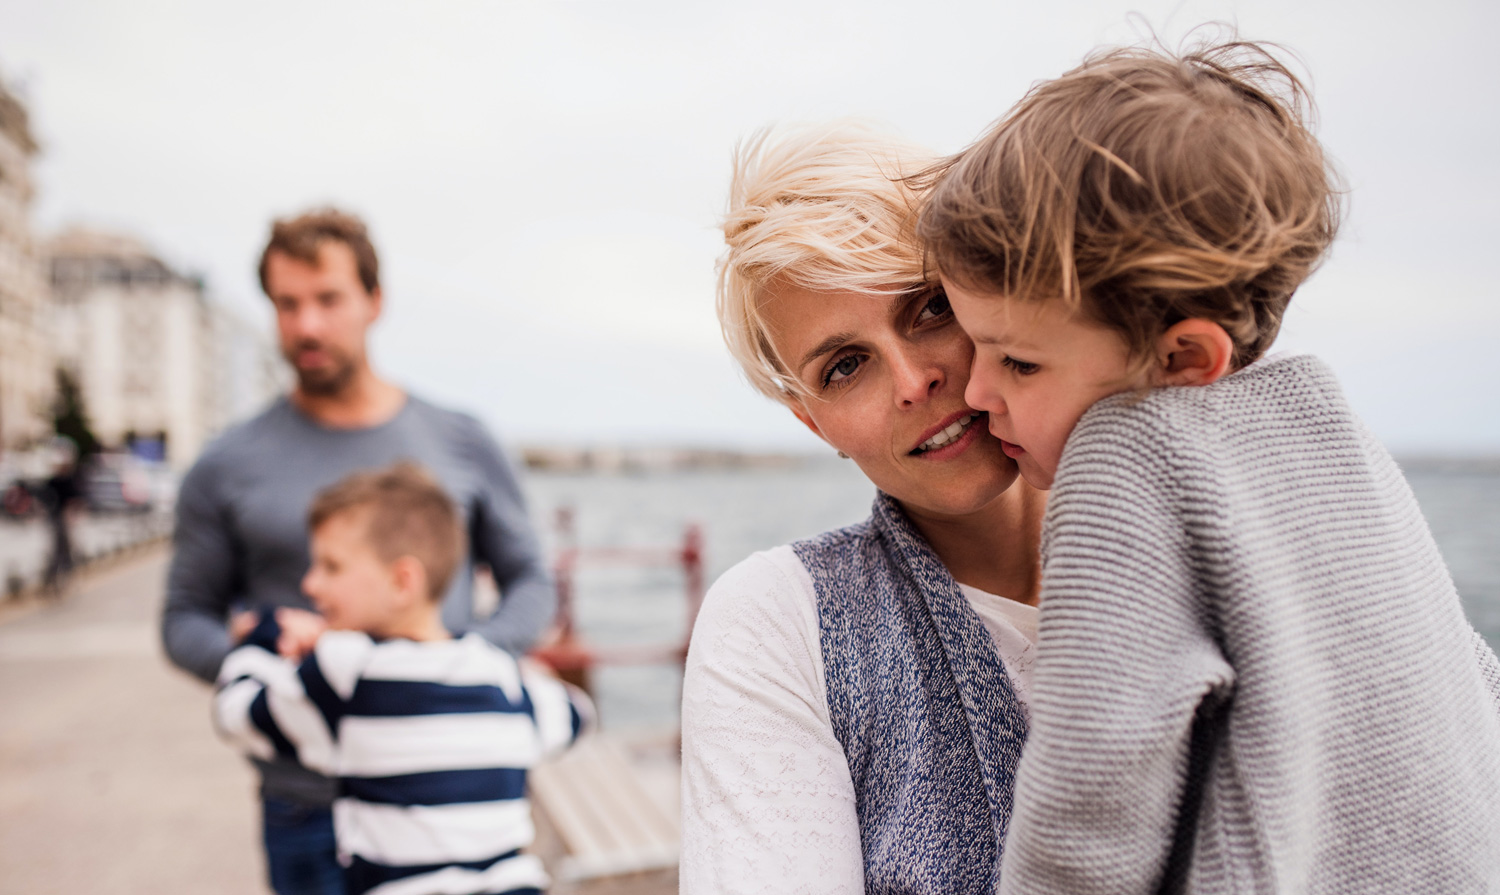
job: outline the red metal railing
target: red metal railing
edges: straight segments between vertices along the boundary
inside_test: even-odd
[[[555,515],[558,545],[553,571],[557,595],[557,607],[552,636],[542,645],[533,650],[530,655],[552,667],[563,679],[588,689],[589,670],[596,664],[682,664],[685,660],[689,640],[705,591],[702,528],[696,523],[687,524],[680,547],[646,548],[586,547],[578,545],[572,507],[560,507]],[[602,566],[679,567],[683,570],[686,601],[686,623],[680,643],[639,646],[594,647],[586,642],[578,632],[575,620],[575,587],[577,571],[581,565]]]

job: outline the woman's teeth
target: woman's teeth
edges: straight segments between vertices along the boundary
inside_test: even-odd
[[[976,412],[961,418],[917,447],[916,451],[920,453],[942,447],[957,439],[980,414]]]

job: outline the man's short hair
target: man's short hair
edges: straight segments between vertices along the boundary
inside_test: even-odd
[[[309,211],[294,217],[278,219],[273,222],[271,236],[261,256],[258,269],[261,288],[268,294],[268,260],[273,251],[310,265],[318,266],[320,248],[328,242],[337,242],[348,246],[354,255],[359,278],[365,290],[372,294],[379,286],[379,267],[378,258],[364,222],[356,216],[334,208],[325,208]]]
[[[1205,318],[1221,324],[1233,340],[1235,369],[1253,361],[1270,348],[1293,293],[1315,268],[1334,238],[1342,212],[1338,178],[1310,129],[1314,108],[1305,86],[1267,44],[1209,37],[1179,55],[1144,46],[1100,51],[1056,80],[1039,84],[982,139],[947,162],[925,206],[917,229],[941,274],[978,290],[1026,300],[1063,300],[1122,335],[1137,358],[1146,354],[1162,332],[1182,319]]]
[[[363,517],[366,541],[383,561],[388,563],[409,555],[423,563],[432,600],[441,599],[465,553],[465,537],[459,514],[443,487],[417,464],[403,461],[392,466],[355,473],[316,494],[308,512],[309,530],[314,531],[331,518],[355,512]]]
[[[823,292],[847,291],[896,296],[929,286],[923,256],[913,236],[918,199],[904,178],[932,163],[936,155],[862,122],[845,120],[818,126],[759,131],[737,148],[727,212],[722,223],[726,249],[718,264],[717,310],[725,343],[754,388],[785,404],[807,392],[773,347],[759,307],[778,284]]]

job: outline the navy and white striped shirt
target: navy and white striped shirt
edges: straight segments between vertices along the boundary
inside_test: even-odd
[[[258,758],[288,757],[339,780],[340,794],[332,807],[339,851],[350,895],[426,895],[430,893],[519,893],[541,891],[549,882],[538,858],[518,852],[534,838],[530,807],[525,795],[526,769],[575,741],[588,709],[559,680],[524,672],[510,655],[472,633],[456,640],[424,642],[396,639],[379,642],[360,632],[330,631],[298,667],[253,641],[231,652],[221,669],[214,713],[220,736]]]

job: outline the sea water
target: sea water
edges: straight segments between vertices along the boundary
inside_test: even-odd
[[[560,542],[554,522],[559,508],[571,508],[577,544],[583,547],[680,548],[686,524],[698,523],[705,534],[705,570],[708,583],[751,553],[866,518],[875,490],[852,463],[829,457],[768,469],[693,470],[615,474],[529,473],[524,483],[547,556],[553,556]],[[1471,622],[1500,650],[1500,463],[1411,462],[1402,465],[1452,573]],[[598,647],[674,647],[685,640],[687,606],[681,566],[585,562],[577,571],[575,620],[586,641]],[[681,674],[674,664],[651,665],[600,665],[591,680],[605,727],[668,727],[676,723]]]

